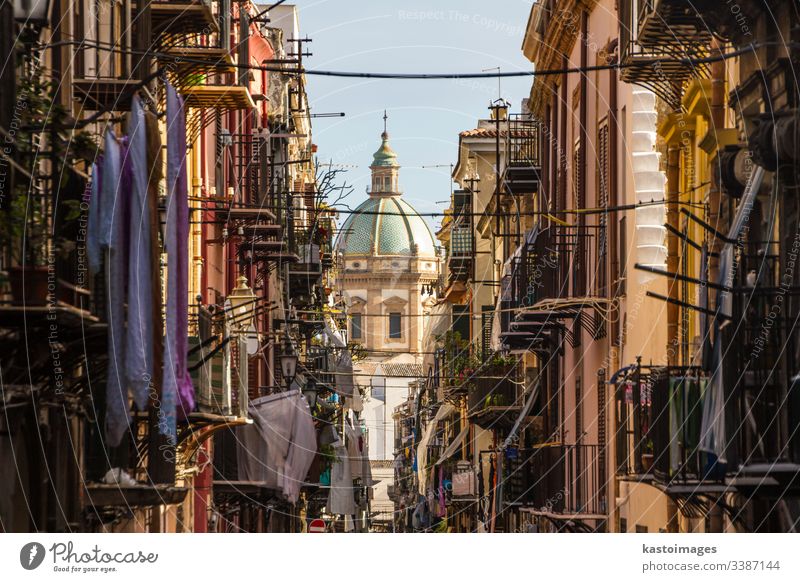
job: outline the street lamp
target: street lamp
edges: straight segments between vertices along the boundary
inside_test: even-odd
[[[296,375],[296,369],[298,361],[298,356],[294,353],[285,353],[280,356],[280,360],[282,375],[286,383],[287,389],[290,389]]]
[[[255,303],[258,298],[248,284],[247,278],[242,274],[237,280],[237,285],[228,296],[231,307],[231,314],[232,324],[240,331],[246,331],[250,329],[253,322],[255,309]]]
[[[246,418],[249,399],[248,351],[248,335],[254,327],[255,302],[259,299],[248,285],[246,276],[242,275],[237,280],[237,285],[228,296],[228,303],[230,307],[229,316],[232,333],[236,335],[239,355],[239,363],[238,368],[240,415]]]
[[[317,388],[317,381],[313,378],[309,378],[307,382],[306,386],[304,390],[304,394],[309,404],[312,413],[312,415],[317,406],[319,394]]]

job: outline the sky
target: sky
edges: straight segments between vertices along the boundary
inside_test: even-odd
[[[379,80],[334,78],[307,76],[307,89],[313,114],[346,112],[346,118],[313,118],[313,141],[317,144],[320,161],[349,166],[344,178],[356,188],[346,202],[353,208],[367,197],[372,154],[378,149],[383,128],[383,113],[386,108],[391,144],[399,157],[403,197],[421,213],[442,212],[448,206],[450,189],[450,165],[457,161],[459,132],[476,127],[478,119],[487,117],[489,103],[498,97],[498,79],[442,80]],[[502,71],[530,71],[533,65],[520,52],[532,0],[501,0],[493,2],[470,0],[297,0],[301,34],[313,39],[307,48],[314,54],[303,61],[307,69],[373,72],[413,72],[418,73],[475,72],[500,66]],[[502,79],[501,95],[511,103],[511,112],[519,112],[522,100],[529,95],[532,77]],[[434,217],[428,221],[434,229],[440,221]]]

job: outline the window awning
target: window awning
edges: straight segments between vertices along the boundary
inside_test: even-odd
[[[438,466],[451,457],[462,445],[466,439],[469,433],[469,426],[465,426],[461,431],[450,443],[436,462],[435,465]]]

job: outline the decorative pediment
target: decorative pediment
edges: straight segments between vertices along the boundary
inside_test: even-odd
[[[396,296],[391,297],[386,299],[382,302],[388,307],[402,307],[406,305],[408,301],[400,297]]]
[[[354,296],[349,299],[351,309],[352,308],[361,308],[365,306],[367,302],[366,301],[366,300],[361,297],[357,296]]]

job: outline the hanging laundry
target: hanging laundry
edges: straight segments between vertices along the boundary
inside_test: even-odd
[[[127,386],[124,373],[125,315],[125,282],[127,271],[126,239],[127,233],[126,224],[128,184],[122,171],[126,150],[109,127],[105,134],[102,189],[100,195],[98,240],[106,252],[106,304],[108,324],[108,367],[106,385],[106,411],[105,426],[106,444],[113,447],[119,445],[130,424]]]
[[[280,491],[290,503],[296,503],[301,489],[317,451],[317,438],[312,416],[306,400],[299,391],[291,391],[251,400],[248,410],[255,424],[241,427],[237,431],[238,444],[237,451],[238,475],[240,480],[256,482],[268,488]]]
[[[194,390],[187,367],[188,325],[188,237],[189,231],[188,198],[186,170],[186,136],[184,102],[172,86],[167,82],[167,211],[166,224],[167,282],[166,335],[164,347],[164,365],[162,407],[167,417],[162,429],[168,437],[176,436],[176,422],[178,417],[183,418],[194,410]]]
[[[238,480],[247,482],[260,483],[266,487],[271,484],[274,489],[277,485],[277,478],[274,471],[270,471],[266,462],[268,448],[267,443],[260,433],[256,425],[250,424],[238,427],[235,433],[236,441],[236,463]]]
[[[298,500],[301,487],[304,483],[317,452],[317,436],[312,415],[307,400],[299,393],[297,397],[289,398],[294,407],[294,420],[291,438],[291,446],[286,459],[281,486],[284,495],[289,502],[295,504]]]
[[[333,446],[336,459],[331,468],[331,482],[329,495],[327,505],[327,511],[332,514],[351,515],[355,513],[356,509],[350,462],[346,447],[339,437]]]
[[[127,158],[130,162],[131,171],[130,222],[128,280],[128,307],[125,364],[127,381],[138,409],[143,411],[147,404],[149,388],[153,377],[153,322],[151,244],[151,220],[148,196],[147,140],[144,110],[139,96],[134,96],[128,127],[129,148]]]
[[[255,450],[252,445],[240,446],[237,457],[240,461],[239,469],[240,479],[244,468],[245,473],[251,476],[247,479],[262,483],[268,488],[278,490],[284,472],[285,460],[289,453],[294,420],[293,403],[284,393],[252,400],[247,410],[255,423],[250,427],[242,427],[239,432],[249,436],[242,444],[252,443],[257,437],[264,443]],[[242,460],[247,464],[243,468]]]
[[[104,162],[104,156],[100,155],[92,166],[91,171],[91,198],[89,208],[89,213],[87,227],[87,253],[90,271],[95,274],[100,271],[102,264],[102,248],[100,242],[101,198],[102,170]]]
[[[355,428],[352,417],[349,416],[346,420],[345,427],[345,435],[348,454],[350,462],[352,479],[363,479],[363,461],[362,444],[363,440],[361,437],[360,426]]]

